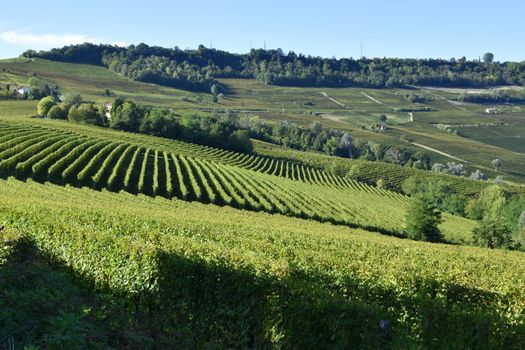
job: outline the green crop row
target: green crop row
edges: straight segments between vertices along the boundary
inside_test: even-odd
[[[221,348],[352,348],[519,349],[525,346],[525,258],[522,253],[416,242],[371,233],[363,230],[297,219],[188,202],[83,189],[9,179],[0,181],[0,224],[26,234],[42,255],[54,263],[64,265],[88,286],[120,303],[130,303],[129,312],[148,311],[144,322],[151,322],[161,332],[174,332],[190,343],[186,347],[197,348],[209,343]],[[255,181],[265,188],[283,189],[283,183],[262,185],[262,177]],[[320,197],[304,194],[303,200],[322,201]]]

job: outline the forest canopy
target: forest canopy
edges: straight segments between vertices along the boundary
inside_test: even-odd
[[[274,50],[252,49],[248,54],[237,54],[205,47],[201,45],[195,50],[183,50],[179,48],[165,48],[143,44],[122,47],[109,45],[97,45],[87,43],[38,52],[31,50],[24,52],[22,56],[69,62],[102,65],[130,79],[197,91],[210,91],[213,85],[220,86],[217,82],[216,78],[253,78],[268,84],[290,86],[319,86],[342,87],[352,86],[371,87],[399,87],[413,84],[418,85],[454,87],[484,87],[500,85],[525,85],[525,62],[498,62],[491,60],[483,60],[469,61],[464,58],[438,59],[362,58],[327,58],[308,56],[291,52],[286,54],[280,49]]]

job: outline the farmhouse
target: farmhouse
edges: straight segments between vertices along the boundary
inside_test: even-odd
[[[28,94],[30,89],[28,86],[16,86],[12,89],[15,91],[19,94],[21,95]]]
[[[491,107],[493,108],[489,108],[485,109],[485,113],[490,114],[497,114],[499,112],[497,108]]]
[[[105,115],[108,120],[111,119],[111,114],[112,104],[110,103],[105,103],[104,105],[104,109]]]

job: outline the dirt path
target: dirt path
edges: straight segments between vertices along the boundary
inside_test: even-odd
[[[392,106],[383,102],[378,100],[364,92],[361,92],[361,94],[374,102],[378,104],[380,104],[388,107],[393,109],[394,111],[398,111],[398,108]]]
[[[338,105],[344,108],[346,108],[346,106],[342,103],[333,98],[328,96],[326,93],[327,92],[321,91],[320,93],[326,98]]]
[[[468,163],[467,161],[460,158],[456,157],[452,155],[428,146],[413,142],[410,142],[411,144],[422,148],[439,154],[454,160],[459,161],[464,163]]]

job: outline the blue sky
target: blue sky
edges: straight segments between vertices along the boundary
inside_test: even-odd
[[[340,1],[332,0],[317,1],[279,0],[251,1],[247,0],[199,1],[98,1],[51,1],[27,0],[2,2],[0,17],[0,58],[14,57],[29,48],[46,49],[85,41],[124,44],[137,44],[141,42],[167,47],[194,48],[201,44],[235,52],[247,52],[251,48],[263,47],[265,41],[268,48],[281,48],[286,52],[291,51],[325,57],[359,57],[361,44],[366,57],[405,57],[476,58],[488,51],[494,52],[497,60],[525,60],[525,29],[524,25],[525,1],[515,0],[485,1],[455,0]]]

